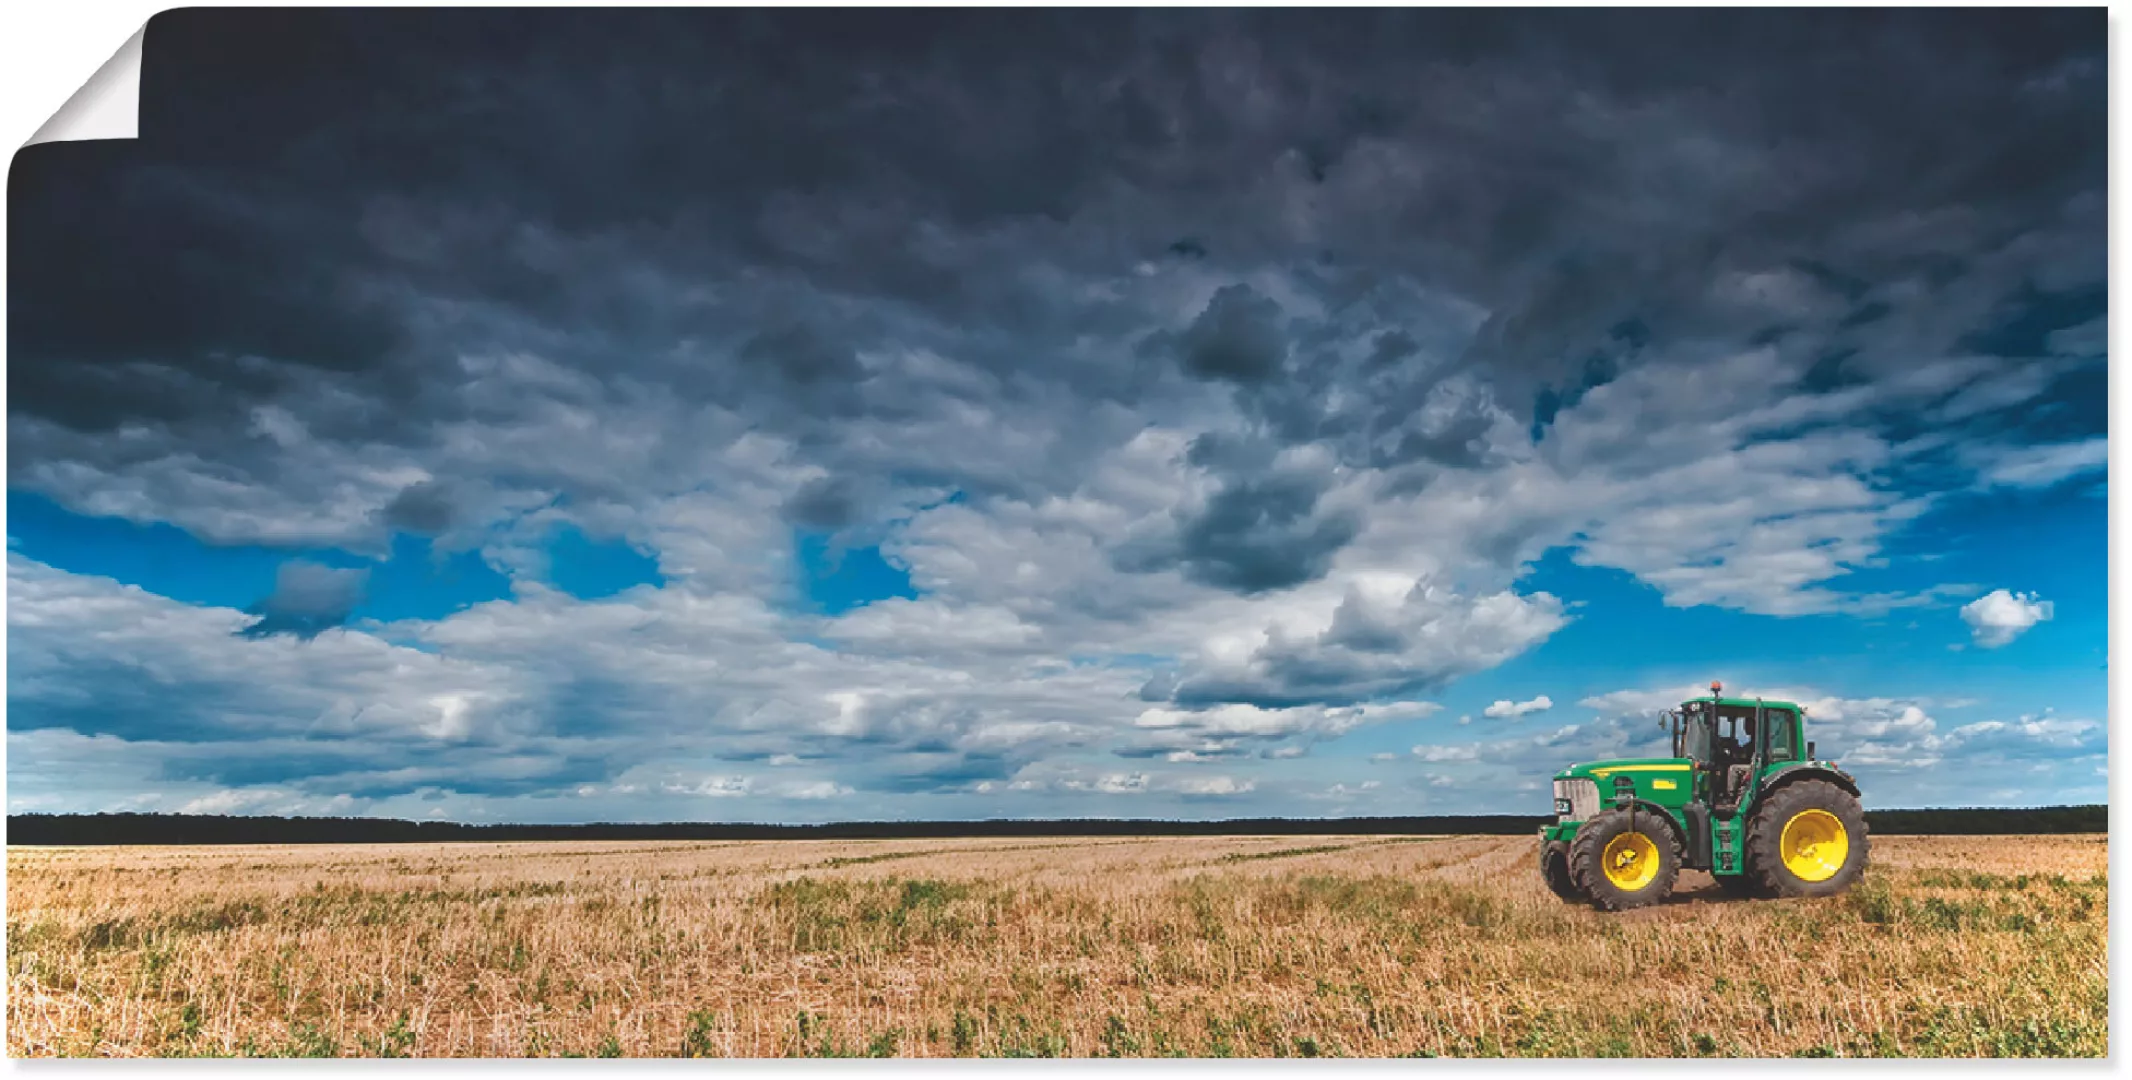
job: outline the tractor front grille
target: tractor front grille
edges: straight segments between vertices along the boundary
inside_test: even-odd
[[[1584,778],[1553,781],[1553,792],[1559,821],[1584,821],[1596,816],[1600,809],[1598,788],[1594,781]]]

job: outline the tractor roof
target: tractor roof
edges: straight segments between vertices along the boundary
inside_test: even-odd
[[[1800,712],[1800,707],[1795,703],[1783,700],[1728,697],[1713,697],[1708,694],[1700,697],[1690,698],[1687,702],[1713,702],[1722,707],[1732,707],[1753,708],[1759,705],[1772,708],[1785,708]]]

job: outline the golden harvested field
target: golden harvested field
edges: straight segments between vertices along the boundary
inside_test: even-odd
[[[1820,901],[1731,901],[1691,871],[1674,903],[1614,917],[1558,903],[1538,880],[1530,837],[1267,837],[182,848],[10,849],[7,862],[8,1048],[11,1055],[674,1055],[1451,1056],[2103,1055],[2107,1052],[2106,837],[1875,837],[1873,869],[1851,895]]]

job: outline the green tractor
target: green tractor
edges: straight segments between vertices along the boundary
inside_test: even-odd
[[[1561,898],[1616,912],[1653,903],[1669,895],[1682,868],[1708,871],[1729,894],[1768,897],[1827,896],[1846,890],[1866,868],[1869,844],[1856,781],[1833,763],[1816,760],[1813,742],[1806,740],[1804,710],[1792,702],[1722,697],[1722,684],[1712,683],[1710,696],[1691,700],[1662,715],[1672,739],[1672,756],[1584,763],[1567,768],[1553,779],[1555,823],[1540,829],[1540,865],[1545,882]]]

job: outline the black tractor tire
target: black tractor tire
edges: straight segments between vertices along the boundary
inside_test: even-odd
[[[1570,874],[1569,865],[1569,844],[1554,842],[1547,845],[1542,857],[1542,875],[1549,889],[1559,898],[1566,902],[1575,903],[1586,902],[1588,898],[1576,885]]]
[[[1865,870],[1870,856],[1868,830],[1858,797],[1824,780],[1800,780],[1784,786],[1768,796],[1755,811],[1747,828],[1747,873],[1768,896],[1789,898],[1831,896],[1847,890]],[[1804,814],[1829,814],[1841,823],[1845,838],[1844,857],[1833,873],[1813,881],[1796,873],[1783,859],[1783,837],[1786,826]]]
[[[1573,883],[1597,909],[1609,911],[1624,911],[1657,902],[1671,893],[1680,869],[1679,843],[1671,826],[1657,813],[1613,809],[1596,814],[1581,827],[1570,847],[1570,875]],[[1603,870],[1605,852],[1612,842],[1633,830],[1651,842],[1657,859],[1657,869],[1648,882],[1632,890],[1619,886]]]

